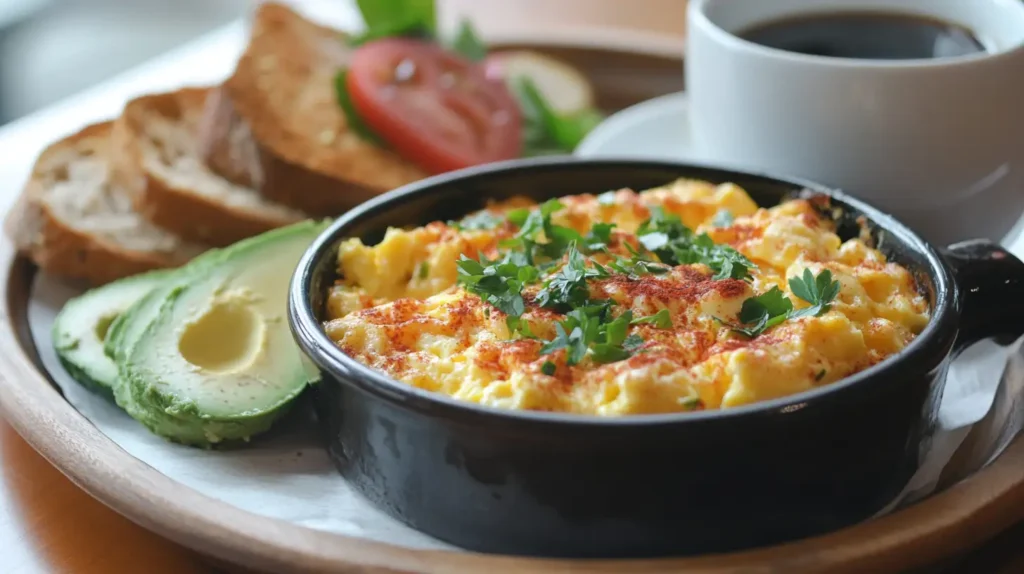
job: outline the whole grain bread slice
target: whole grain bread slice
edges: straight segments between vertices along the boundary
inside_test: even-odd
[[[248,187],[234,184],[211,171],[200,158],[197,135],[209,90],[205,88],[185,88],[174,92],[143,96],[130,101],[114,125],[115,167],[117,179],[132,190],[136,210],[149,221],[183,238],[216,246],[226,246],[248,237],[305,219],[305,213],[267,199]]]
[[[50,145],[40,154],[20,197],[5,221],[5,230],[17,249],[29,257],[43,270],[56,276],[78,279],[97,285],[153,269],[177,266],[206,250],[207,246],[184,240],[152,224],[134,211],[130,195],[122,186],[111,180],[109,167],[112,122],[105,122],[88,126],[78,132]]]
[[[231,77],[221,86],[221,94],[209,100],[201,138],[205,161],[216,171],[238,184],[254,187],[268,198],[316,215],[333,216],[382,192],[426,176],[418,167],[388,150],[365,141],[350,130],[335,96],[334,78],[341,69],[347,67],[352,51],[339,31],[313,23],[281,3],[263,2],[254,15],[250,40]]]

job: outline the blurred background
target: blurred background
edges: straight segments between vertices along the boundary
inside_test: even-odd
[[[260,0],[0,0],[0,126],[93,86],[246,15]],[[441,27],[453,29],[463,17],[468,17],[485,37],[504,31],[529,30],[533,36],[575,27],[615,28],[662,34],[681,39],[685,27],[685,0],[435,0]],[[354,0],[278,0],[294,5],[312,16],[334,24],[332,16],[355,14]]]
[[[244,15],[255,0],[0,0],[0,125],[85,89]]]

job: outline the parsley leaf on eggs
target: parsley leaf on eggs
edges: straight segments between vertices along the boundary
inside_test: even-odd
[[[811,304],[813,306],[792,312],[791,317],[819,316],[829,311],[832,303],[840,291],[840,282],[832,279],[831,271],[827,269],[823,270],[816,278],[810,270],[805,268],[801,278],[795,277],[789,279],[790,290],[799,298]]]
[[[672,327],[672,322],[669,311],[666,309],[662,309],[655,314],[645,317],[634,319],[629,323],[633,325],[642,324],[652,324],[661,329],[668,329]]]
[[[831,270],[825,269],[815,277],[810,270],[805,268],[801,277],[789,278],[789,285],[793,294],[812,305],[806,308],[797,310],[790,299],[776,286],[764,293],[745,300],[738,315],[739,325],[735,325],[719,320],[730,327],[735,332],[754,339],[768,329],[789,319],[802,317],[821,316],[829,311],[832,303],[840,291],[840,283],[832,278]]]
[[[553,222],[552,216],[566,206],[554,198],[532,209],[522,208],[507,212],[503,218],[519,228],[514,237],[500,241],[498,246],[506,251],[500,259],[492,261],[481,255],[475,260],[462,256],[457,263],[459,284],[505,314],[510,332],[536,339],[522,315],[526,312],[523,287],[539,282],[543,284],[532,301],[538,306],[565,314],[565,319],[555,324],[555,337],[541,346],[540,355],[565,350],[567,366],[576,365],[588,356],[596,363],[609,363],[627,359],[645,344],[640,336],[628,333],[630,326],[648,324],[660,329],[672,329],[672,318],[667,308],[647,317],[635,318],[629,309],[614,315],[614,301],[591,299],[588,280],[624,275],[634,280],[646,275],[669,273],[672,266],[701,263],[715,271],[714,279],[748,279],[755,264],[729,246],[716,244],[707,234],[696,235],[675,215],[653,206],[649,218],[640,225],[636,235],[637,247],[628,241],[621,242],[631,255],[627,258],[610,251],[615,223],[594,222],[586,235]],[[752,337],[789,316],[793,308],[791,302],[776,288],[766,294],[746,301],[739,318],[743,324],[732,327]],[[494,228],[502,221],[485,210],[458,223],[460,229]],[[803,291],[818,308],[827,308],[829,291]],[[545,361],[541,368],[544,374],[553,375],[557,367],[552,361]],[[610,257],[604,265],[585,257],[600,253]]]
[[[734,249],[726,245],[716,243],[705,233],[698,235],[684,225],[679,217],[673,214],[666,214],[661,207],[655,206],[650,209],[651,217],[641,225],[637,233],[640,242],[644,248],[656,254],[661,262],[670,265],[679,265],[701,263],[706,265],[715,272],[714,279],[719,280],[729,278],[745,280],[751,277],[749,270],[757,267],[750,260]]]
[[[627,331],[632,319],[632,312],[627,310],[615,318],[610,318],[610,304],[576,308],[568,313],[566,319],[556,325],[556,337],[541,348],[540,353],[544,355],[563,349],[567,349],[566,364],[570,366],[578,364],[588,353],[596,363],[607,363],[619,361],[627,358],[643,345],[643,339],[636,335],[628,335]]]
[[[507,219],[520,228],[513,238],[502,241],[500,247],[511,249],[522,249],[531,265],[540,258],[558,259],[565,253],[571,243],[582,243],[583,237],[573,229],[554,224],[551,220],[551,215],[565,206],[556,199],[545,201],[536,210],[518,209],[508,212]],[[542,233],[547,242],[541,243],[540,238]]]
[[[475,294],[507,315],[510,319],[509,328],[515,331],[520,329],[519,317],[525,312],[525,303],[522,296],[523,287],[538,280],[539,272],[535,267],[525,264],[520,253],[509,252],[499,261],[490,261],[481,255],[479,261],[462,256],[457,260],[458,280],[468,291]]]

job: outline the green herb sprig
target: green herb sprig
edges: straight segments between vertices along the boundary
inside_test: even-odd
[[[552,223],[552,215],[565,207],[556,198],[545,202],[535,209],[518,209],[510,211],[507,215],[508,220],[520,228],[514,237],[501,242],[499,247],[511,249],[523,249],[530,264],[535,264],[546,258],[549,262],[559,260],[566,252],[571,244],[579,244],[583,242],[583,237],[573,229]],[[541,233],[546,241],[541,243]]]
[[[525,77],[511,79],[511,86],[513,94],[518,100],[523,119],[523,152],[525,156],[549,155],[571,153],[587,134],[604,119],[603,114],[593,109],[586,109],[572,115],[560,115],[549,104],[532,79]]]
[[[649,324],[662,329],[672,328],[670,313],[664,309],[651,316],[634,319],[631,311],[627,310],[617,317],[612,316],[613,302],[591,298],[587,282],[588,278],[599,277],[608,272],[589,266],[574,242],[570,242],[567,249],[565,265],[544,282],[535,302],[542,307],[565,312],[567,317],[556,325],[556,337],[541,347],[540,354],[550,354],[562,349],[567,349],[567,365],[576,365],[588,354],[598,363],[614,362],[627,358],[643,345],[643,339],[636,335],[627,335],[630,325]],[[509,331],[533,338],[529,325],[522,317],[525,312],[525,303],[522,293],[524,287],[539,280],[540,270],[527,260],[526,252],[510,251],[501,260],[491,261],[482,256],[477,261],[463,256],[457,262],[459,283],[467,290],[506,314]],[[548,360],[542,370],[547,374],[553,374],[555,367]]]
[[[627,243],[626,245],[632,254],[630,258],[624,258],[620,256],[614,256],[613,260],[603,265],[594,261],[594,266],[598,273],[597,277],[608,277],[617,273],[635,279],[645,275],[660,275],[668,273],[671,269],[663,264],[657,262],[638,252]]]
[[[587,280],[620,274],[632,277],[670,272],[672,265],[702,262],[717,271],[716,279],[748,277],[753,264],[731,248],[714,244],[707,235],[696,236],[675,216],[654,208],[650,219],[641,226],[639,240],[643,250],[624,242],[631,255],[627,258],[614,254],[609,249],[615,224],[595,223],[585,235],[554,223],[551,217],[565,206],[557,200],[550,200],[532,209],[518,209],[507,212],[504,218],[519,228],[515,236],[499,243],[500,248],[509,249],[501,259],[492,261],[480,255],[478,261],[462,256],[458,262],[459,284],[506,314],[508,327],[513,334],[535,338],[522,316],[525,312],[524,287],[539,282],[544,271],[564,262],[559,269],[544,280],[535,300],[536,305],[564,313],[566,318],[555,326],[556,336],[543,344],[540,354],[549,354],[565,349],[567,365],[575,365],[588,356],[600,363],[619,361],[629,357],[644,345],[642,337],[627,334],[630,326],[646,324],[662,329],[672,328],[671,314],[665,308],[648,317],[635,318],[629,309],[615,316],[613,301],[593,299]],[[794,314],[792,303],[777,289],[745,302],[736,330],[753,336]],[[494,214],[481,213],[457,223],[462,228],[499,225]],[[809,302],[827,309],[831,287],[809,296]],[[604,264],[586,260],[585,254],[605,253],[612,259]],[[553,375],[558,367],[551,361],[545,361],[541,368],[544,374]]]
[[[840,282],[832,278],[831,271],[825,268],[816,278],[811,271],[805,268],[801,278],[794,277],[789,279],[790,290],[799,298],[811,304],[810,307],[794,311],[790,317],[819,316],[829,311],[832,303],[838,295],[841,287]]]
[[[596,363],[616,362],[627,358],[643,345],[643,339],[636,335],[627,335],[627,331],[632,319],[632,313],[628,310],[615,318],[610,317],[609,306],[588,307],[575,308],[567,314],[567,318],[556,325],[556,337],[544,345],[539,352],[543,355],[550,354],[562,349],[566,349],[566,364],[570,366],[578,364],[589,354]]]
[[[766,330],[779,324],[788,319],[793,309],[792,302],[778,287],[774,287],[765,293],[745,300],[738,315],[740,325],[730,325],[731,329],[750,338],[755,338]]]
[[[719,320],[730,327],[732,331],[753,339],[767,330],[789,319],[823,315],[831,309],[831,304],[839,294],[841,283],[832,279],[831,270],[825,269],[815,277],[811,271],[805,268],[802,277],[794,277],[789,279],[790,290],[799,298],[812,305],[799,310],[795,309],[793,303],[777,286],[762,294],[745,300],[738,315],[739,324],[732,324]]]
[[[491,261],[481,255],[478,261],[462,255],[456,263],[459,282],[469,291],[506,314],[509,329],[515,332],[523,330],[525,324],[519,320],[525,309],[525,302],[522,296],[523,287],[538,280],[540,271],[523,261],[523,254],[509,251],[501,260]]]
[[[645,324],[651,324],[660,329],[668,329],[672,328],[672,323],[670,314],[667,309],[663,309],[652,315],[645,317],[633,319],[630,324],[632,325]]]
[[[713,279],[718,280],[729,278],[746,280],[751,278],[750,270],[757,268],[751,261],[734,249],[726,245],[717,244],[706,234],[697,235],[690,229],[684,225],[679,217],[673,214],[667,214],[661,207],[652,207],[650,218],[641,225],[637,234],[640,242],[644,248],[656,254],[661,262],[670,265],[677,265],[703,263],[715,272]]]
[[[567,262],[552,278],[547,281],[537,296],[536,301],[540,306],[558,311],[566,311],[587,305],[591,303],[586,278],[594,276],[593,271],[587,268],[585,260],[577,248],[575,243],[571,242],[568,247]]]

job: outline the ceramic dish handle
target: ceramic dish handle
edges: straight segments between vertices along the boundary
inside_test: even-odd
[[[942,251],[954,273],[961,295],[961,323],[956,345],[957,349],[962,349],[972,343],[988,337],[1001,336],[1012,336],[1016,338],[1024,334],[1024,262],[998,245],[988,240],[970,240],[951,245]]]

